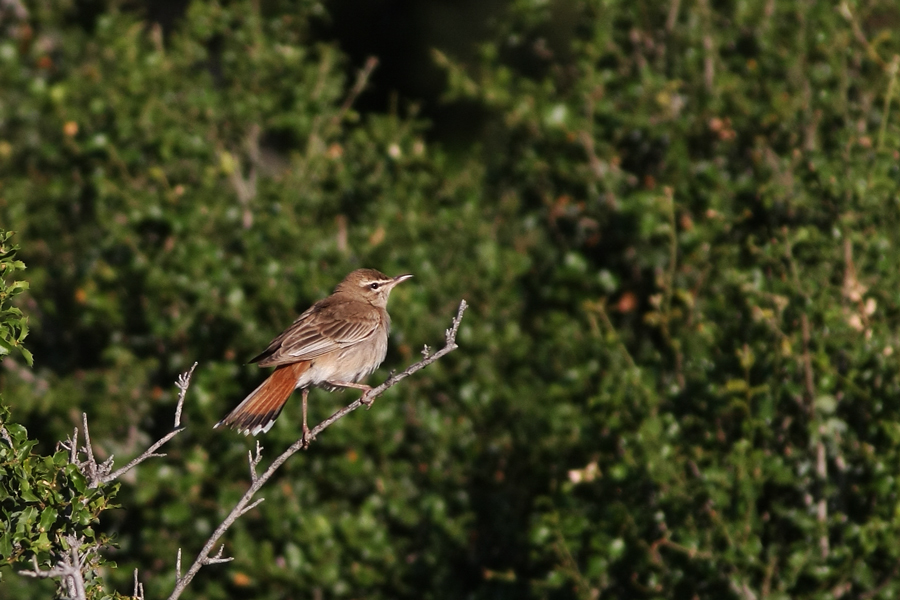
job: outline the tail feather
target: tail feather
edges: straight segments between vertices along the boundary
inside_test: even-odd
[[[269,431],[294,389],[299,378],[311,365],[308,361],[280,366],[233,410],[213,427],[228,426],[245,435],[255,435]]]

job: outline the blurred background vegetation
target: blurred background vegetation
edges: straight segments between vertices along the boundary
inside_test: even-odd
[[[169,594],[178,547],[191,557],[248,485],[246,454],[253,441],[210,427],[262,378],[258,368],[243,364],[306,307],[357,266],[417,275],[392,295],[392,350],[373,382],[417,359],[422,344],[439,345],[461,298],[470,303],[455,352],[330,429],[267,485],[264,501],[225,536],[233,563],[205,568],[187,593],[202,598],[896,598],[900,592],[900,125],[898,96],[900,9],[894,0],[815,1],[607,0],[378,2],[11,0],[0,4],[0,227],[16,231],[31,288],[16,304],[29,318],[33,369],[20,358],[4,360],[0,377],[4,401],[46,455],[89,413],[97,452],[122,464],[168,430],[176,398],[175,376],[199,361],[185,411],[186,432],[123,483],[100,528],[118,544],[103,572],[109,588],[128,594],[136,566],[152,599]],[[299,407],[293,402],[262,442],[269,459],[298,437]],[[18,578],[6,567],[0,596],[32,597],[53,585]],[[355,395],[312,392],[311,418],[324,418]],[[353,89],[370,56],[379,60],[359,95]]]

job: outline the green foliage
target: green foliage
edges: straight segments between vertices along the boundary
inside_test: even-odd
[[[31,353],[21,344],[28,333],[28,321],[20,309],[12,305],[13,298],[28,289],[28,282],[19,280],[7,280],[13,277],[16,271],[25,270],[24,262],[14,259],[19,246],[13,245],[10,240],[14,232],[0,231],[0,361],[14,351],[22,356],[30,367],[34,361]]]
[[[79,540],[79,550],[110,543],[106,535],[94,531],[100,514],[109,507],[117,486],[101,489],[91,489],[77,465],[70,463],[68,452],[63,450],[44,456],[32,452],[38,441],[29,438],[24,426],[10,420],[10,411],[0,400],[0,517],[0,565],[31,569],[35,564],[42,568],[55,566],[58,556],[70,550],[70,540]],[[28,331],[25,317],[19,309],[10,306],[11,299],[29,286],[23,281],[7,282],[4,276],[0,281],[0,339],[7,340],[5,355],[15,347],[31,365],[31,356],[21,344]],[[25,268],[24,263],[14,259],[18,247],[11,244],[12,232],[0,231],[0,271],[6,276]],[[87,590],[90,597],[107,597],[98,578],[89,578]]]
[[[9,421],[9,409],[0,405],[0,422],[5,430],[4,443],[0,445],[0,545],[0,558],[5,566],[12,566],[21,569],[31,569],[36,564],[43,569],[53,567],[61,554],[71,550],[71,540],[79,540],[78,550],[83,552],[92,546],[109,546],[108,536],[95,531],[100,513],[109,508],[117,486],[104,489],[91,489],[77,465],[70,463],[68,451],[60,451],[47,457],[34,454],[33,449],[37,442],[29,439],[25,428]],[[93,575],[101,563],[114,568],[114,563],[100,560],[89,571],[88,598],[107,597],[100,579]]]
[[[206,567],[192,586],[197,597],[544,598],[896,597],[897,581],[898,350],[900,201],[897,6],[885,0],[830,5],[776,0],[769,3],[512,2],[472,65],[435,52],[448,75],[447,101],[475,106],[487,116],[478,143],[451,153],[432,141],[414,108],[360,115],[348,103],[345,61],[337,47],[312,41],[309,28],[322,6],[194,1],[167,35],[135,16],[104,6],[77,27],[64,11],[35,7],[29,34],[0,41],[0,219],[20,230],[30,268],[33,380],[11,369],[1,383],[17,414],[47,445],[71,431],[73,415],[88,411],[98,454],[128,458],[170,427],[175,375],[200,360],[185,410],[187,428],[165,459],[144,463],[116,498],[126,510],[106,512],[100,525],[120,542],[109,581],[124,591],[138,566],[150,598],[168,593],[177,548],[198,548],[247,486],[247,440],[209,428],[261,378],[255,367],[240,366],[303,309],[358,265],[417,275],[391,297],[394,330],[385,370],[411,362],[421,344],[438,344],[461,296],[471,303],[459,335],[460,349],[330,429],[264,489],[265,500],[225,537],[231,564]],[[297,438],[299,409],[291,405],[262,443],[269,458]],[[350,395],[312,393],[312,419],[325,417]]]
[[[675,597],[816,597],[864,592],[895,596],[898,522],[893,499],[897,459],[893,431],[898,422],[897,319],[900,130],[895,115],[900,46],[884,24],[900,17],[893,3],[870,2],[840,9],[773,2],[773,14],[738,4],[665,15],[634,2],[562,5],[572,43],[546,30],[545,10],[525,2],[513,12],[506,43],[485,45],[479,70],[465,69],[440,56],[451,72],[452,96],[482,101],[504,121],[489,153],[490,195],[533,206],[553,234],[553,248],[537,248],[529,287],[544,301],[531,322],[532,337],[541,340],[533,377],[523,388],[562,391],[556,413],[569,429],[543,436],[563,461],[531,519],[531,561],[545,562],[547,593],[584,597],[641,595]],[[510,64],[509,56],[536,48],[528,69]],[[880,40],[877,48],[860,42],[861,37]]]

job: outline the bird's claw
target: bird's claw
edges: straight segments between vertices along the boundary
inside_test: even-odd
[[[301,445],[304,450],[308,449],[311,443],[315,438],[307,427],[304,427],[302,436],[301,441],[302,439]]]

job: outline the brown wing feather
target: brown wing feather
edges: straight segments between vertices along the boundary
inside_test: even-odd
[[[304,360],[310,360],[333,351],[365,341],[378,330],[382,311],[374,311],[368,303],[343,299],[332,296],[317,303],[298,317],[293,324],[272,341],[267,349],[250,362],[257,362],[261,367],[282,365]]]
[[[261,432],[267,432],[281,412],[285,403],[295,388],[297,380],[310,366],[308,361],[305,361],[279,367],[258,387],[245,398],[240,404],[215,426],[226,425],[241,433],[255,435]]]

